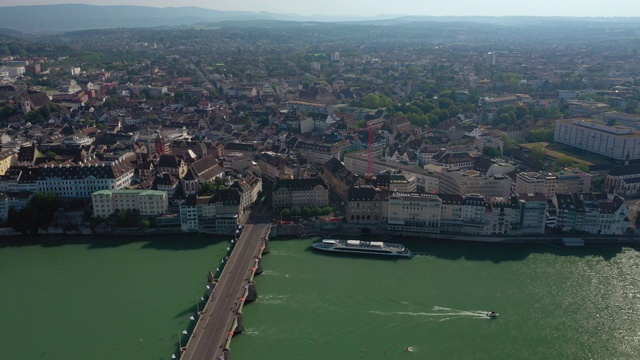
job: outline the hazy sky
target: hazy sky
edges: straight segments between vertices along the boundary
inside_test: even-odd
[[[467,16],[480,15],[498,16],[519,15],[544,16],[640,16],[640,0],[634,0],[530,0],[526,1],[522,0],[172,0],[57,0],[0,0],[0,6],[35,5],[62,3],[82,3],[100,5],[138,5],[164,7],[173,6],[197,6],[221,10],[262,11],[281,13],[295,13],[303,15],[374,15],[383,14],[406,15],[463,15]]]

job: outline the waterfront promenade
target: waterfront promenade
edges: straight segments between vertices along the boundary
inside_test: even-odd
[[[253,277],[259,265],[259,259],[267,243],[271,224],[256,223],[246,225],[222,271],[199,318],[194,330],[188,342],[183,349],[180,359],[195,360],[218,360],[228,358],[228,346],[231,338],[242,321],[242,308],[251,287],[254,287]]]

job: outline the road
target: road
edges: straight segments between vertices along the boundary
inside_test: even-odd
[[[246,225],[228,261],[221,274],[217,284],[206,305],[186,349],[181,358],[189,360],[221,360],[225,344],[231,331],[240,302],[240,298],[249,282],[249,279],[255,265],[255,257],[260,251],[261,241],[267,236],[266,232],[269,225],[259,223]]]

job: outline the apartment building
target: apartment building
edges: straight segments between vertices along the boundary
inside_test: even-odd
[[[195,195],[188,196],[185,202],[180,205],[180,218],[181,228],[183,232],[199,231],[216,233],[221,234],[231,234],[237,226],[239,215],[238,217],[240,197],[237,191],[225,191],[217,192],[214,196],[199,197]]]
[[[563,193],[586,192],[590,191],[592,175],[576,169],[568,168],[562,171],[553,173],[533,172],[522,172],[517,174],[515,185],[515,193],[542,193],[547,199],[551,199],[556,193]]]
[[[390,170],[395,172],[400,171],[404,174],[410,177],[415,177],[416,188],[416,192],[420,192],[431,193],[438,192],[439,184],[439,179],[436,173],[432,171],[418,168],[414,166],[408,166],[395,162],[388,162],[377,159],[375,154],[373,154],[372,163],[372,168],[373,174],[378,174]],[[368,172],[368,155],[366,150],[348,153],[344,155],[344,164],[347,169],[356,174],[363,175]]]
[[[319,144],[303,142],[298,140],[294,145],[295,150],[305,157],[310,164],[318,165],[322,166],[333,157],[340,159],[344,151],[352,146],[352,145],[347,139],[330,145],[326,144]]]
[[[328,162],[323,165],[321,175],[326,184],[328,185],[331,193],[341,200],[346,200],[349,195],[349,192],[352,187],[360,183],[360,177],[347,169],[341,161],[336,158],[331,158]]]
[[[5,223],[8,221],[9,210],[13,209],[17,211],[24,209],[35,193],[29,192],[20,192],[18,193],[0,193],[0,222]]]
[[[558,229],[566,232],[574,230],[581,231],[591,234],[604,235],[624,235],[631,226],[629,209],[622,198],[617,195],[605,193],[573,193],[571,194],[557,194],[552,198],[553,204],[556,209],[556,221],[554,227]]]
[[[321,177],[308,179],[281,179],[276,182],[273,188],[272,195],[272,205],[274,209],[291,208],[295,206],[301,207],[324,207],[329,205],[329,189],[323,179]]]
[[[102,190],[120,190],[130,185],[134,174],[134,168],[129,161],[116,161],[115,163],[107,165],[105,163],[84,165],[84,163],[76,164],[72,163],[55,165],[46,165],[40,169],[36,183],[38,191],[47,192],[49,191],[57,193],[60,197],[83,198],[90,198],[94,192]]]
[[[12,149],[8,149],[0,152],[0,176],[5,175],[8,169],[17,162],[17,160],[18,156],[16,151]]]
[[[441,205],[442,201],[437,195],[420,193],[403,193],[395,192],[389,197],[388,204],[388,218],[387,222],[389,231],[397,233],[428,234],[436,234],[440,232]]]
[[[348,223],[357,224],[378,224],[387,222],[389,191],[375,188],[371,186],[359,186],[349,189],[347,200],[346,215]]]
[[[96,217],[106,218],[115,213],[122,211],[137,213],[144,216],[157,216],[168,212],[168,197],[167,193],[163,191],[145,190],[103,190],[94,192],[91,196],[93,207],[93,216]]]

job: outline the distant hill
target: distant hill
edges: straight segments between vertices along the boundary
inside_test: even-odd
[[[640,22],[640,18],[577,18],[555,17],[479,17],[379,15],[366,17],[321,15],[305,16],[294,14],[279,14],[264,12],[223,11],[193,7],[177,7],[161,8],[141,6],[100,6],[77,4],[62,4],[56,5],[0,7],[0,34],[15,36],[27,34],[56,33],[92,29],[157,27],[220,23],[239,26],[294,26],[290,22],[329,22],[349,24],[388,26],[420,26],[437,23],[472,23],[521,28],[532,26],[580,26],[587,24],[591,27],[602,27],[614,23],[616,28],[635,27]]]
[[[0,23],[2,27],[26,33],[52,33],[79,30],[126,27],[149,27],[187,25],[203,22],[230,20],[240,20],[275,19],[264,13],[260,13],[229,11],[221,11],[192,7],[161,8],[138,6],[97,6],[77,4],[64,4],[60,5],[26,6],[0,7]]]
[[[177,7],[161,8],[141,6],[99,6],[79,4],[61,4],[59,5],[23,6],[0,7],[0,23],[2,27],[26,33],[57,33],[69,31],[125,27],[125,28],[144,27],[174,26],[223,21],[272,20],[297,21],[340,21],[375,20],[388,18],[393,16],[385,15],[366,17],[326,16],[303,16],[295,14],[276,14],[264,12],[223,11],[193,7]]]
[[[0,35],[5,35],[14,37],[22,35],[22,33],[18,31],[12,29],[4,28],[0,28]]]

